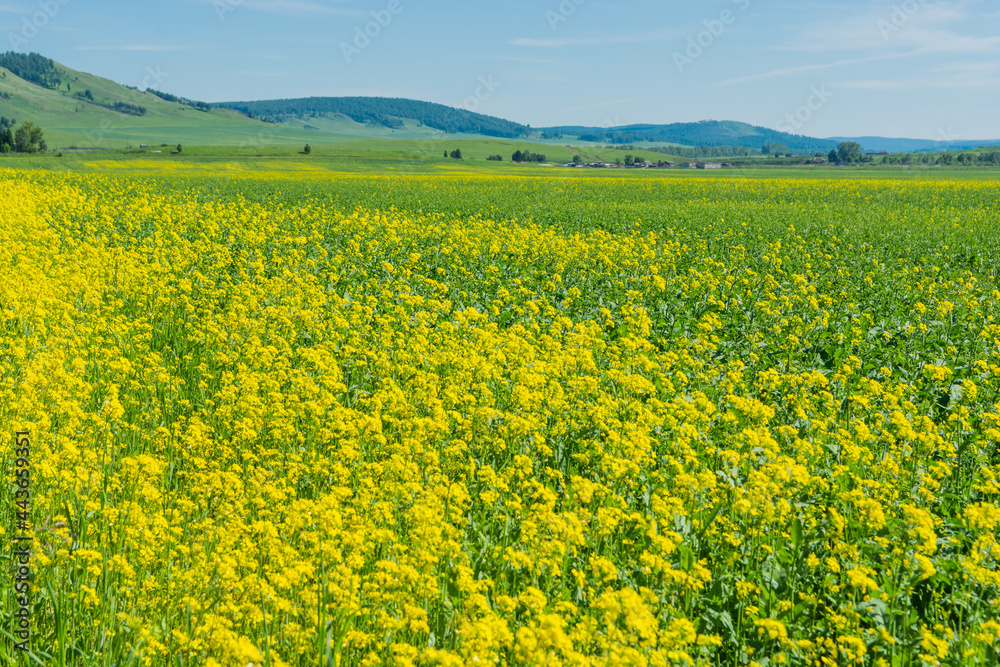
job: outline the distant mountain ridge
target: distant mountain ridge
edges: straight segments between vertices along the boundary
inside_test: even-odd
[[[577,135],[580,140],[614,144],[631,144],[643,142],[666,143],[688,146],[742,146],[759,149],[767,145],[783,145],[796,152],[813,151],[826,153],[837,146],[836,141],[796,135],[736,121],[720,121],[708,120],[691,123],[675,123],[662,125],[644,124],[605,128],[572,126],[545,128],[543,131]]]
[[[941,151],[948,150],[956,151],[969,150],[981,147],[1000,146],[1000,140],[981,140],[963,141],[959,139],[926,140],[901,138],[890,138],[874,136],[866,136],[864,137],[831,137],[830,140],[835,142],[848,141],[853,141],[861,144],[864,150],[871,152],[885,151],[891,153],[899,152],[904,153]]]
[[[639,124],[611,127],[565,125],[540,128],[441,104],[403,98],[365,97],[310,97],[302,98],[213,103],[213,107],[233,109],[252,117],[282,123],[294,120],[302,122],[326,115],[340,115],[359,123],[392,129],[404,127],[404,121],[412,121],[432,130],[454,134],[475,134],[497,138],[577,141],[613,145],[646,144],[669,144],[687,147],[745,147],[759,150],[766,146],[783,146],[796,153],[820,153],[824,155],[844,141],[857,141],[865,151],[918,152],[944,149],[965,150],[983,146],[1000,145],[1000,141],[936,141],[915,139],[874,137],[836,137],[822,138],[792,134],[743,122],[710,120],[664,124]]]
[[[357,122],[392,128],[402,127],[405,120],[411,120],[433,129],[449,133],[474,134],[504,138],[563,139],[615,145],[642,143],[676,144],[682,146],[740,146],[759,149],[766,145],[783,145],[796,152],[829,152],[838,142],[795,135],[735,121],[707,121],[661,125],[647,124],[607,128],[580,126],[562,126],[532,129],[531,126],[444,105],[402,98],[360,97],[311,97],[306,98],[214,103],[215,107],[237,110],[251,117],[283,122],[292,120],[305,121],[326,114],[341,114]]]
[[[202,145],[237,145],[252,148],[269,143],[303,143],[324,137],[333,142],[361,139],[443,139],[442,135],[473,136],[567,146],[604,145],[670,152],[673,148],[679,157],[704,157],[710,155],[748,155],[765,147],[775,151],[825,155],[843,141],[857,141],[864,150],[910,153],[1000,146],[1000,142],[953,139],[939,141],[877,137],[840,137],[818,138],[792,134],[736,121],[707,121],[664,124],[637,124],[617,127],[559,126],[540,128],[447,105],[402,98],[370,97],[315,97],[206,104],[151,88],[147,83],[161,83],[151,70],[144,90],[72,69],[36,53],[0,52],[0,110],[6,118],[33,121],[45,130],[50,145],[96,148],[142,143],[196,143]]]

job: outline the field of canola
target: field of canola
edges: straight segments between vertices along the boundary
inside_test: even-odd
[[[33,440],[33,657],[15,653],[5,636],[2,664],[223,666],[390,665],[996,665],[1000,659],[1000,284],[1000,184],[993,182],[483,176],[470,173],[407,175],[75,175],[0,171],[0,425],[4,438],[3,549],[14,529],[13,433],[28,429]],[[15,607],[9,567],[3,567],[0,606],[5,634]]]

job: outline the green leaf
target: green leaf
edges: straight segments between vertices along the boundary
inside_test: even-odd
[[[792,523],[791,530],[791,537],[793,545],[796,551],[800,549],[803,543],[803,526],[800,519],[796,518]]]
[[[784,587],[787,576],[786,570],[780,566],[777,562],[769,558],[763,565],[762,572],[764,582],[768,587],[774,591],[779,591]]]
[[[693,551],[685,545],[679,546],[680,556],[680,564],[683,571],[690,571],[694,563],[694,558]]]
[[[856,605],[855,610],[868,615],[874,625],[879,628],[885,628],[889,617],[887,605],[881,599],[873,598],[866,601],[862,601]]]

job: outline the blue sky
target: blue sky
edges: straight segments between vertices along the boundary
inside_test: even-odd
[[[408,97],[464,107],[539,127],[560,124],[601,126],[705,120],[737,120],[812,136],[874,135],[931,139],[1000,139],[1000,4],[992,0],[837,0],[813,2],[765,0],[714,0],[694,3],[671,0],[503,0],[155,0],[0,0],[0,37],[3,50],[36,51],[67,65],[124,83],[210,101],[312,96],[371,95]]]

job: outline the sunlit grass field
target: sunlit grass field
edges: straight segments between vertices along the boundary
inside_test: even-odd
[[[667,176],[436,168],[331,172],[287,160],[251,170],[242,164],[93,161],[69,171],[0,170],[0,429],[6,442],[0,498],[6,551],[15,535],[14,433],[31,433],[31,654],[13,649],[13,574],[0,584],[1,664],[227,666],[338,665],[996,665],[1000,659],[1000,285],[1000,183],[994,180]]]

